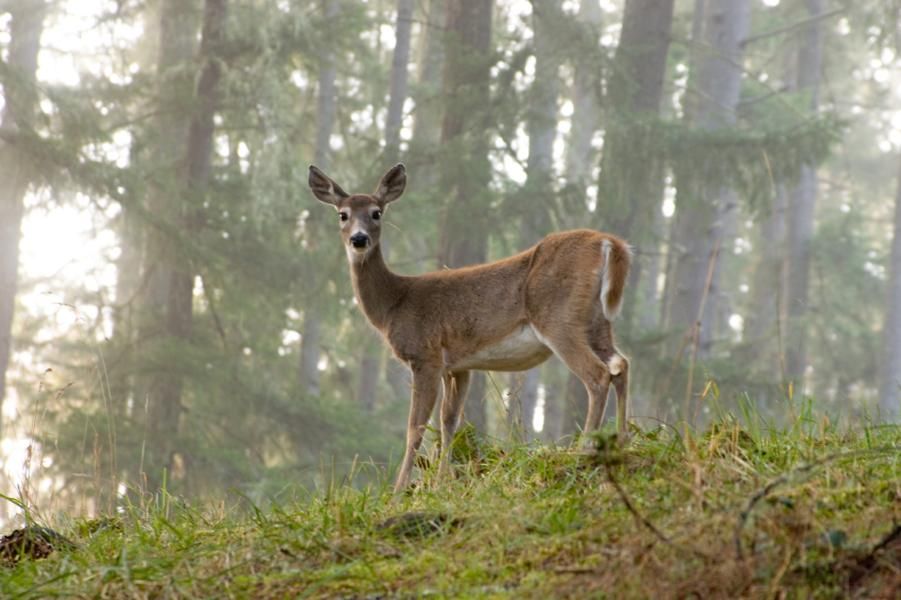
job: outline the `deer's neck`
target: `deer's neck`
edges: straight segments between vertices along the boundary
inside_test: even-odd
[[[389,270],[384,261],[380,246],[376,246],[363,260],[351,260],[351,273],[354,290],[358,301],[367,317],[374,326],[381,330],[385,328],[388,320],[389,311],[399,302],[404,292],[403,277],[395,274]]]

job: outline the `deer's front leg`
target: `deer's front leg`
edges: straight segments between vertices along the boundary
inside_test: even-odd
[[[435,404],[441,381],[441,369],[436,367],[414,365],[412,369],[413,377],[413,385],[411,403],[407,429],[406,446],[404,457],[394,488],[395,493],[401,492],[408,486],[415,456],[421,444],[427,424]]]

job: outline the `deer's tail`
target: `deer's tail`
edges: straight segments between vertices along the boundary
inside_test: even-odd
[[[605,317],[609,320],[614,319],[619,313],[622,305],[624,290],[632,258],[632,251],[629,245],[621,239],[613,237],[608,237],[602,241],[601,246],[602,257],[604,262],[602,267],[600,299]]]

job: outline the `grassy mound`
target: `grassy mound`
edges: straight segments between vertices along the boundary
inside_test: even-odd
[[[870,428],[857,433],[840,433],[826,426],[777,432],[749,431],[726,419],[701,435],[663,429],[639,433],[622,449],[609,437],[597,436],[597,449],[586,451],[535,446],[497,447],[463,435],[456,453],[463,459],[453,480],[438,482],[427,469],[416,490],[394,499],[384,485],[360,489],[335,484],[309,498],[258,509],[240,501],[233,507],[189,505],[162,494],[147,509],[132,509],[117,517],[57,527],[75,544],[40,560],[26,558],[0,568],[0,598],[78,596],[93,597],[381,598],[386,597],[773,597],[785,592],[800,597],[899,597],[901,582],[901,428]]]

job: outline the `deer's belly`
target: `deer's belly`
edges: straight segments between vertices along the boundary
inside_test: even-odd
[[[514,330],[511,334],[497,342],[463,358],[453,362],[450,366],[450,370],[471,370],[519,371],[529,369],[545,361],[552,353],[550,349],[540,341],[531,326],[525,325]]]

